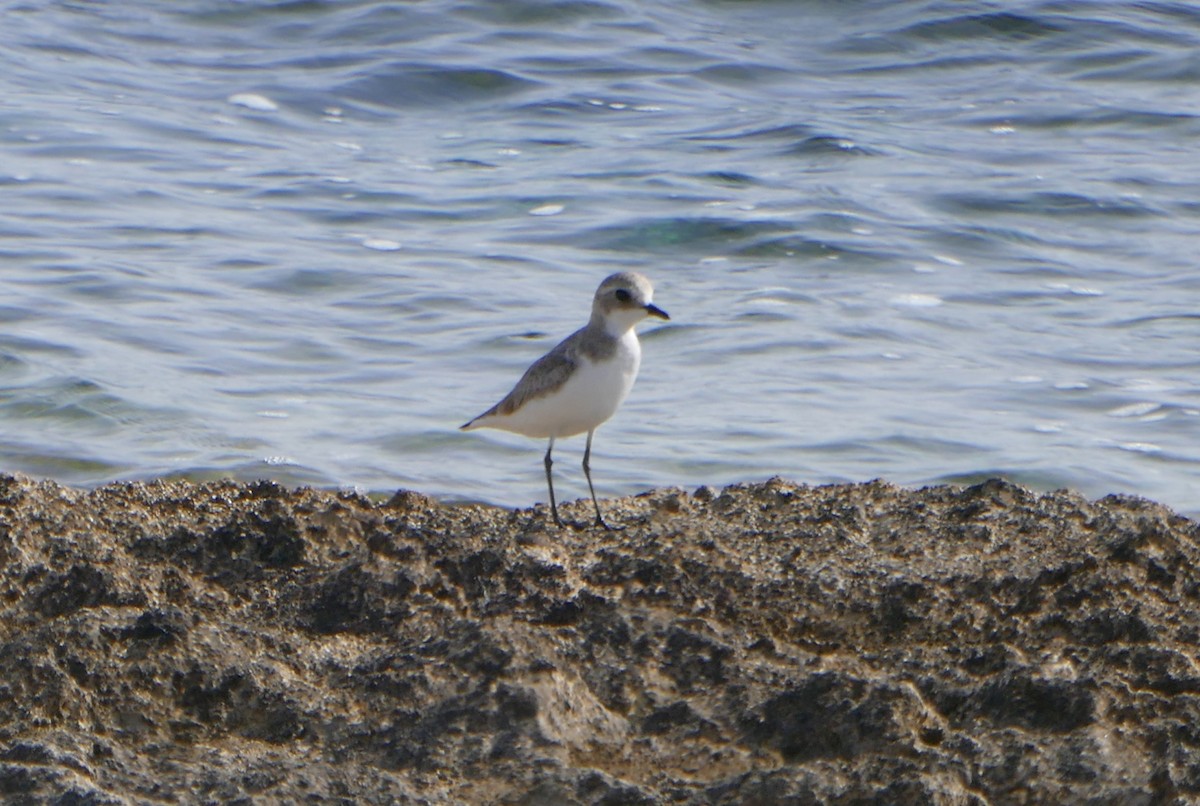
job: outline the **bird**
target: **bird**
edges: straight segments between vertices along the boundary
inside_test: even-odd
[[[631,390],[640,367],[641,347],[634,327],[649,316],[669,321],[669,314],[652,303],[653,288],[649,280],[638,272],[622,271],[606,277],[596,289],[589,321],[531,365],[514,387],[499,403],[459,427],[465,431],[481,428],[494,428],[549,441],[543,461],[554,523],[563,528],[557,508],[552,477],[552,452],[557,439],[588,433],[582,465],[595,509],[595,526],[612,529],[601,514],[590,472],[590,457],[595,429],[611,418]]]

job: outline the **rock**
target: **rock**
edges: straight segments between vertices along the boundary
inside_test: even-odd
[[[624,531],[552,528],[542,512],[450,505],[404,490],[382,505],[351,493],[285,489],[275,484],[148,482],[81,491],[18,477],[0,479],[0,801],[17,803],[287,802],[569,804],[805,804],[1164,803],[1200,797],[1200,526],[1152,502],[1118,495],[1091,502],[1066,492],[1040,495],[998,479],[968,488],[901,489],[882,482],[809,488],[782,480],[695,490],[658,490],[605,505]],[[588,500],[564,506],[567,517],[588,523]]]

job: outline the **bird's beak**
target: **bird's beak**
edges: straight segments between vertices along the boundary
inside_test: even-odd
[[[645,308],[648,315],[657,317],[666,320],[670,319],[669,315],[663,310],[652,304],[647,304]]]

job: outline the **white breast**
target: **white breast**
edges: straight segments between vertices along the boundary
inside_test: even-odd
[[[555,393],[528,401],[516,412],[488,425],[532,437],[567,437],[592,430],[612,416],[631,390],[640,365],[640,345],[634,330],[629,330],[619,341],[614,355],[604,361],[592,362],[584,358],[572,376]]]

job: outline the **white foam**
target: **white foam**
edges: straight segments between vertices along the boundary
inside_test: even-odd
[[[890,299],[890,303],[897,306],[923,308],[937,307],[943,304],[944,300],[940,297],[936,295],[919,293],[909,293],[894,296]]]
[[[1162,407],[1161,404],[1153,402],[1141,402],[1126,405],[1115,408],[1106,412],[1109,416],[1122,418],[1135,417],[1142,417],[1156,411]]]
[[[226,98],[228,103],[257,111],[277,111],[279,107],[276,103],[269,98],[263,95],[254,93],[237,93]]]
[[[394,240],[379,238],[367,238],[362,241],[362,245],[367,248],[378,251],[396,251],[402,248],[402,244]]]

